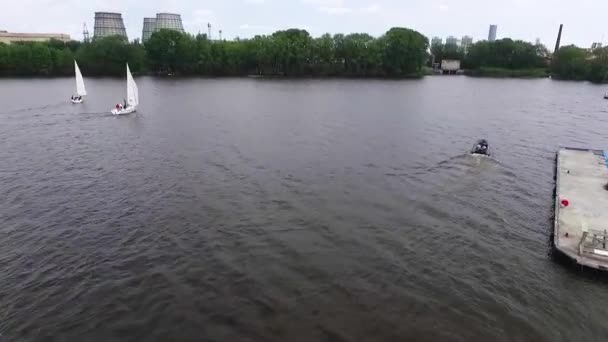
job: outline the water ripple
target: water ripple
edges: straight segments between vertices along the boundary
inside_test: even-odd
[[[0,252],[0,335],[14,341],[312,341],[477,340],[516,341],[602,340],[608,333],[602,318],[608,315],[608,294],[602,281],[591,280],[552,261],[549,251],[551,229],[554,151],[561,145],[603,147],[608,123],[602,89],[589,84],[543,80],[495,80],[458,77],[433,77],[418,81],[304,80],[292,81],[237,79],[139,79],[142,104],[137,114],[118,118],[107,112],[124,88],[118,80],[96,79],[86,84],[91,94],[81,107],[57,101],[73,86],[70,79],[0,81],[3,125],[0,129],[0,189],[4,195],[0,211],[0,231],[3,237]],[[480,136],[489,139],[495,156],[479,159],[466,154],[472,143]],[[37,102],[25,105],[19,100],[27,93]]]

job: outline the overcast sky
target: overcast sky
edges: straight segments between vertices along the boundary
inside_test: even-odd
[[[207,31],[207,22],[212,22],[214,32],[222,28],[225,38],[248,37],[294,27],[307,29],[314,37],[326,32],[335,33],[365,32],[376,36],[397,25],[414,29],[429,37],[454,35],[460,38],[464,35],[473,36],[475,40],[487,39],[489,24],[498,24],[498,37],[509,37],[533,42],[537,38],[552,49],[554,44],[559,24],[565,25],[562,43],[589,47],[593,41],[608,41],[608,26],[605,19],[608,12],[608,1],[604,0],[338,0],[101,0],[0,0],[0,30],[19,32],[45,32],[68,33],[75,39],[82,40],[82,24],[86,22],[92,35],[95,11],[114,11],[122,13],[130,40],[141,37],[142,17],[154,16],[157,12],[172,12],[181,14],[186,31],[194,33]]]

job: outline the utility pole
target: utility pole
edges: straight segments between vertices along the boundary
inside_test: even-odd
[[[208,39],[211,40],[211,25],[212,24],[208,23]]]
[[[90,40],[89,32],[87,28],[86,23],[83,23],[83,39],[85,43],[88,43]]]
[[[219,30],[219,39],[221,42],[222,38],[222,30]]]

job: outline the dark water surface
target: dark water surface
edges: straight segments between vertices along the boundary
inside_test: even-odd
[[[90,95],[84,105],[68,104],[74,80],[0,80],[0,335],[11,341],[601,341],[608,340],[608,281],[582,274],[550,258],[554,153],[559,145],[608,147],[608,102],[602,99],[605,88],[588,84],[538,80],[505,80],[429,77],[418,81],[313,80],[291,81],[240,79],[138,79],[141,105],[136,115],[116,117],[107,113],[125,92],[122,80],[86,79]],[[496,158],[480,159],[464,154],[478,137],[488,137]]]

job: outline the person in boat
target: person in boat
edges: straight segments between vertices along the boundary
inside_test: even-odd
[[[74,96],[72,94],[71,99],[72,100],[74,100]]]
[[[487,140],[483,139],[482,139],[478,141],[477,144],[473,150],[472,153],[477,154],[482,154],[487,155],[488,153],[488,144]]]

